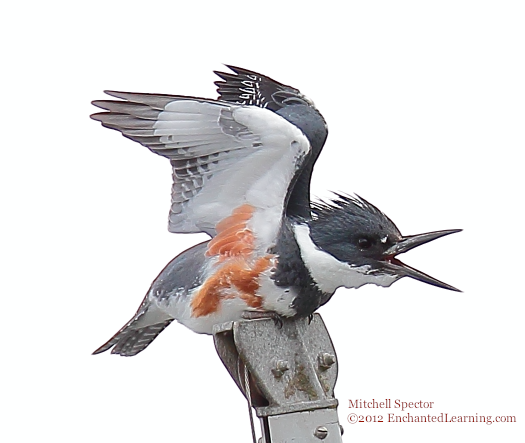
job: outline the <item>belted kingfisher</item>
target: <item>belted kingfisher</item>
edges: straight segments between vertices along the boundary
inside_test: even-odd
[[[370,283],[386,287],[405,276],[449,290],[458,290],[403,263],[396,256],[415,247],[460,230],[446,230],[405,237],[384,213],[361,197],[336,194],[332,201],[314,203],[310,202],[310,181],[313,168],[328,135],[325,120],[311,101],[296,89],[249,70],[227,66],[233,73],[215,72],[222,79],[217,82],[219,96],[217,100],[185,96],[104,91],[118,100],[93,101],[94,105],[107,111],[91,115],[93,119],[169,159],[174,172],[168,230],[174,233],[206,232],[211,239],[186,250],[171,261],[154,281],[134,317],[94,354],[110,350],[123,356],[133,356],[145,349],[174,319],[198,333],[211,334],[215,324],[242,319],[244,312],[272,313],[282,317],[308,316],[328,301],[339,287],[357,288]]]

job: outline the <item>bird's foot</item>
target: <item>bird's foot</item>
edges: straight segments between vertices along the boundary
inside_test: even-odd
[[[271,318],[279,329],[281,329],[283,325],[283,320],[280,315],[273,311],[244,311],[242,314],[242,318],[247,320],[262,319]]]

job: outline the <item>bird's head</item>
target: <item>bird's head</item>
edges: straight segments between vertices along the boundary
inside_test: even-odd
[[[337,198],[329,202],[315,203],[313,207],[313,219],[308,223],[311,238],[317,248],[335,258],[337,262],[359,272],[359,278],[347,277],[346,282],[339,284],[348,287],[357,287],[366,283],[373,283],[384,286],[388,286],[402,277],[409,277],[442,288],[457,291],[459,290],[401,262],[397,256],[418,246],[444,236],[461,231],[457,229],[432,232],[409,236],[403,236],[393,222],[380,210],[362,198],[336,194]]]

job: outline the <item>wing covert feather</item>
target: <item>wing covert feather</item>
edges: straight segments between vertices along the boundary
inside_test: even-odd
[[[272,242],[277,233],[283,213],[283,207],[290,183],[310,151],[309,141],[297,127],[270,110],[253,106],[246,106],[192,97],[105,91],[110,95],[122,100],[98,100],[92,104],[107,111],[91,115],[93,119],[101,122],[103,126],[119,131],[125,136],[145,146],[153,152],[169,159],[173,170],[172,200],[169,218],[169,232],[205,232],[215,236],[215,226],[242,205],[248,204],[255,207],[254,222],[268,224],[264,238],[260,240],[262,245]]]

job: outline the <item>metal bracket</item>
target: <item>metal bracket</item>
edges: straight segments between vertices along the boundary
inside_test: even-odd
[[[334,396],[334,389],[337,378],[337,361],[335,351],[327,330],[319,314],[314,314],[313,319],[283,319],[282,326],[269,318],[224,323],[214,327],[214,343],[219,356],[239,388],[246,395],[244,379],[238,368],[240,363],[248,369],[250,376],[250,401],[260,419],[263,434],[262,443],[308,442],[317,443],[321,440],[327,443],[341,443],[342,429],[339,424],[336,410],[338,403]]]

